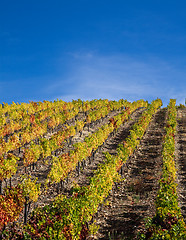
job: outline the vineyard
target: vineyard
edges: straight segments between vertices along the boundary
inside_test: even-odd
[[[0,239],[58,239],[79,240],[107,239],[114,240],[135,239],[148,240],[169,239],[182,240],[186,239],[186,115],[186,109],[184,105],[176,106],[176,99],[171,99],[167,107],[163,108],[161,99],[156,99],[150,103],[143,100],[132,102],[122,99],[118,101],[101,100],[83,101],[79,99],[67,103],[62,100],[24,103],[0,104]]]

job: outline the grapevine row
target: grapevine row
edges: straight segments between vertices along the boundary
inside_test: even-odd
[[[62,111],[59,107],[56,111],[56,108],[53,109],[52,113],[49,111],[45,117],[45,121],[40,121],[40,118],[34,115],[31,115],[29,119],[22,119],[24,120],[19,123],[26,127],[24,127],[20,132],[12,134],[6,141],[2,137],[0,140],[0,155],[2,155],[9,151],[11,151],[21,147],[22,146],[39,137],[47,133],[47,131],[53,129],[60,124],[60,125],[64,124],[67,120],[71,119],[77,115],[78,113],[82,111],[82,101],[81,103],[75,104],[71,106],[72,109],[67,111],[67,110]],[[105,105],[105,101],[101,101],[103,102],[101,104]],[[87,105],[85,105],[86,107],[87,109]],[[50,116],[49,118],[47,117]],[[26,120],[26,125],[25,123]]]
[[[20,188],[24,193],[24,200],[25,208],[24,212],[26,213],[27,211],[28,205],[29,205],[31,201],[36,201],[37,198],[40,193],[39,187],[36,187],[37,185],[35,181],[34,182],[29,179],[31,178],[28,178],[27,181],[30,184],[26,183],[27,187],[26,188],[24,183],[20,186],[25,186]],[[8,221],[12,221],[12,218],[9,218],[9,212],[3,204],[3,198],[5,201],[5,197],[7,200],[7,190],[5,190],[5,193],[2,197],[1,195],[2,203],[2,207],[4,210],[5,213],[3,218],[2,216],[2,221],[4,224],[5,226]],[[124,120],[129,113],[129,109],[125,111],[123,112],[125,113],[117,115],[114,123],[116,124],[115,126],[116,130]],[[131,104],[131,111],[137,108],[137,107],[141,107],[145,105],[147,103],[143,101],[138,101],[138,102]],[[11,214],[12,214],[14,221],[18,218],[18,212],[20,212],[20,210],[15,212],[12,210]],[[114,129],[113,126],[114,125],[110,123],[111,127],[112,125],[112,130]],[[25,221],[23,222],[26,222],[26,216],[27,214],[25,214]],[[119,121],[117,122],[116,123],[116,118]],[[100,133],[103,133],[103,131],[100,131]],[[24,207],[22,206],[20,207],[22,207],[21,209]],[[12,207],[10,206],[11,207],[7,209],[9,209]],[[23,183],[25,182],[24,180]],[[19,209],[21,208],[16,208]],[[13,191],[12,189],[11,191]],[[34,197],[35,195],[35,199]],[[90,141],[90,138],[89,139]],[[25,190],[26,189],[28,190]]]
[[[9,200],[14,202],[15,205],[14,197],[15,199],[15,194],[11,194],[11,198],[9,193],[12,192],[18,188],[16,187],[12,188],[14,189],[10,188],[5,189],[5,191],[3,195],[1,195],[1,206],[2,212],[7,213],[2,216],[2,222],[5,226],[7,222],[12,221],[12,219],[16,220],[18,217],[20,210],[15,212],[13,207],[10,207],[13,205],[8,205],[9,207],[7,210],[7,203],[6,205],[5,200],[9,199]],[[2,161],[6,159],[1,158],[1,162],[0,162],[2,167],[0,171],[0,176],[1,182],[0,180],[0,185],[2,185],[2,179],[6,178],[10,178],[12,174],[16,172],[16,164],[18,160],[18,158],[9,153],[7,156],[6,161]],[[26,184],[30,187],[25,188],[25,185],[21,188],[24,193],[25,212],[27,212],[26,206],[30,204],[31,201],[35,201],[38,197],[39,193],[39,188],[34,188],[30,186],[32,182],[32,186],[36,186],[35,182],[31,181],[29,177],[28,178],[29,184]],[[108,107],[107,112],[104,106],[102,109],[104,110],[102,115],[101,113],[101,116],[96,110],[95,114],[91,114],[90,118],[88,119],[94,119],[95,121],[95,115],[98,118],[108,113],[108,110],[112,110],[117,109],[123,107],[123,103],[127,101],[119,101],[119,103],[115,101],[110,102],[107,106]],[[33,199],[33,197],[37,192],[37,197]],[[29,191],[27,191],[26,190],[27,194],[25,194],[25,189],[29,189]],[[11,209],[13,210],[9,213],[10,208]],[[23,209],[20,207],[16,209]],[[9,216],[11,213],[11,219]],[[18,203],[20,202],[17,202],[18,206],[19,205]],[[26,222],[26,218],[25,216],[25,220]]]
[[[114,130],[116,131],[124,121],[128,119],[130,114],[138,108],[144,106],[145,106],[146,102],[142,101],[137,102],[139,103],[133,102],[135,103],[131,104],[129,108],[111,119],[109,123],[104,125],[97,130],[97,131],[85,138],[84,142],[80,142],[73,145],[74,150],[71,150],[70,153],[65,153],[58,157],[53,157],[53,161],[50,173],[49,172],[48,179],[49,181],[58,183],[58,182],[62,181],[68,176],[69,172],[73,171],[77,166],[78,168],[78,173],[80,170],[80,162],[87,159],[87,158],[92,156],[92,155],[98,148],[99,147],[103,145],[103,144],[109,136]]]
[[[72,102],[65,102],[61,100],[59,101],[50,102],[48,101],[44,101],[43,103],[31,102],[30,104],[22,103],[20,105],[12,104],[12,105],[17,107],[11,108],[11,111],[3,111],[2,105],[0,105],[0,111],[1,115],[0,120],[0,135],[1,137],[12,134],[14,132],[26,127],[28,125],[34,120],[38,123],[38,122],[43,121],[49,117],[51,118],[51,116],[61,112],[62,111],[68,111],[68,112],[73,110],[79,108],[79,111],[85,112],[91,109],[98,108],[104,105],[108,105],[112,107],[112,103],[116,104],[116,101],[100,100],[85,101],[77,100],[78,101],[73,100]],[[118,104],[120,104],[125,101],[123,100],[119,100]],[[9,107],[10,105],[5,104]]]
[[[168,107],[168,116],[167,125],[165,129],[166,131],[164,138],[162,155],[163,159],[163,173],[162,177],[160,181],[160,188],[157,195],[155,205],[156,203],[156,213],[153,218],[148,220],[146,228],[146,233],[141,233],[141,239],[151,239],[155,240],[162,239],[174,239],[172,240],[181,239],[186,239],[186,227],[178,202],[177,188],[176,179],[175,152],[175,147],[176,121],[176,100],[171,98]]]
[[[118,110],[118,108],[122,108],[120,107],[122,106],[117,104],[112,106],[112,109],[110,109],[110,106],[104,106],[100,108],[97,110],[91,111],[86,114],[86,119],[84,120],[79,121],[77,120],[75,125],[69,126],[67,125],[56,133],[49,139],[45,138],[40,138],[38,139],[39,145],[36,143],[32,142],[30,143],[30,147],[25,150],[23,159],[25,167],[32,163],[37,161],[39,157],[44,158],[45,158],[51,155],[51,153],[60,148],[62,148],[65,140],[69,139],[69,144],[71,141],[72,137],[76,135],[79,131],[80,133],[86,125],[94,122],[100,119],[105,117],[109,112],[114,110]],[[124,106],[127,106],[127,102],[126,105]]]
[[[26,167],[32,163],[38,162],[37,161],[40,157],[44,158],[51,155],[52,151],[54,151],[57,149],[62,147],[62,142],[63,144],[64,140],[75,135],[77,131],[81,131],[85,125],[87,121],[77,121],[75,126],[67,126],[65,130],[60,130],[49,139],[44,138],[40,138],[38,139],[39,145],[37,144],[33,141],[30,142],[30,147],[25,149],[24,150],[23,148],[24,152],[23,158],[24,164]],[[17,168],[17,164],[20,159],[20,157],[16,157],[13,153],[9,153],[6,158],[1,157],[0,159],[0,163],[2,167],[0,170],[0,188],[3,180],[9,178],[16,173]],[[122,106],[123,106],[122,103],[118,104],[118,102],[114,102],[111,107],[110,105],[109,105],[101,107],[99,110],[90,111],[88,115],[85,117],[89,119],[88,123],[91,124],[90,123],[93,119],[94,121],[105,116],[110,111],[116,110]],[[126,102],[125,107],[130,104]]]
[[[15,131],[19,130],[23,128],[30,123],[30,118],[34,116],[35,116],[36,119],[40,121],[45,119],[51,112],[51,109],[60,108],[61,110],[63,109],[67,109],[72,106],[68,103],[64,102],[60,100],[61,101],[48,102],[50,101],[45,101],[42,103],[32,102],[28,104],[24,103],[19,104],[17,105],[14,103],[11,105],[6,104],[7,107],[1,108],[0,129],[0,130],[1,137],[11,134]],[[8,106],[10,107],[9,111],[7,111]]]
[[[26,228],[27,235],[30,235],[30,239],[41,237],[39,238],[62,239],[78,239],[89,230],[87,228],[87,223],[91,221],[92,217],[97,211],[99,206],[109,194],[115,181],[117,181],[119,177],[118,172],[121,167],[133,152],[143,135],[153,115],[162,104],[161,100],[157,99],[150,104],[139,120],[134,126],[130,136],[126,140],[124,144],[120,144],[118,148],[118,153],[116,156],[112,156],[106,152],[106,162],[100,166],[91,179],[90,185],[86,187],[80,187],[74,188],[72,197],[68,198],[64,196],[60,196],[55,200],[51,206],[46,206],[42,209],[35,211]]]

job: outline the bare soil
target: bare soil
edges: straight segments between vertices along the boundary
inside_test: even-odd
[[[186,223],[186,109],[178,109],[177,114],[177,126],[176,145],[176,162],[178,170],[177,172],[178,186],[177,190],[178,188],[179,203],[181,208],[182,214]]]

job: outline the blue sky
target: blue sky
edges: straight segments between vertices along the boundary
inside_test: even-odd
[[[0,0],[0,102],[23,102],[61,99],[68,101],[79,98],[85,100],[105,98],[117,100],[121,98],[133,101],[141,98],[150,101],[158,97],[163,100],[164,105],[167,105],[170,98],[177,98],[177,104],[185,103],[186,92],[186,1],[167,1],[161,0],[149,1],[99,0],[16,0]]]

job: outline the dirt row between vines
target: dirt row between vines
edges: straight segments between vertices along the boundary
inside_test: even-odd
[[[107,204],[103,205],[99,212],[97,217],[95,218],[97,226],[99,226],[99,231],[92,239],[109,239],[109,233],[112,239],[136,239],[138,232],[144,229],[144,218],[153,216],[155,212],[155,207],[154,202],[159,186],[158,182],[161,176],[162,160],[161,154],[162,150],[162,139],[165,132],[164,128],[165,126],[167,113],[166,109],[160,109],[155,115],[148,128],[138,147],[125,165],[125,170],[122,182],[118,183],[113,187],[112,192],[107,200]],[[116,144],[118,144],[114,141],[110,143],[109,148],[113,150],[112,154],[115,154]]]
[[[179,202],[181,209],[182,214],[186,223],[186,109],[178,109],[177,114],[177,123],[176,148],[176,161],[178,172],[177,170],[178,186],[178,190]]]

